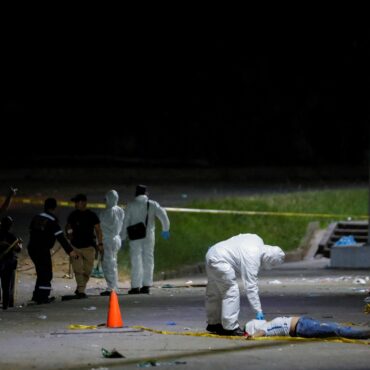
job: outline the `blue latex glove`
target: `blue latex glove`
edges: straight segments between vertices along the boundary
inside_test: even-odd
[[[260,311],[256,313],[256,319],[258,320],[262,320],[266,319],[264,317],[264,315],[262,311]]]
[[[163,238],[163,239],[168,240],[170,237],[170,232],[168,231],[163,231],[162,230],[161,235]]]

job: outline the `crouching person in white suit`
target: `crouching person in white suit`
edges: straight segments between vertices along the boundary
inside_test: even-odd
[[[279,247],[265,245],[262,239],[257,234],[240,234],[229,239],[218,243],[211,247],[206,254],[206,269],[208,280],[206,292],[206,309],[208,321],[207,331],[221,335],[243,336],[244,332],[240,327],[238,321],[240,306],[240,295],[237,281],[237,277],[241,278],[249,302],[256,314],[256,319],[263,320],[264,316],[261,306],[258,289],[258,274],[261,266],[268,269],[283,262],[285,257],[284,253]]]

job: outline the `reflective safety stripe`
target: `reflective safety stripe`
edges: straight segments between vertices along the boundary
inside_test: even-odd
[[[55,221],[55,218],[50,215],[46,213],[41,213],[40,216],[47,218],[53,221]]]
[[[51,290],[52,288],[51,287],[43,286],[39,286],[38,289],[45,290]]]
[[[64,232],[61,230],[59,231],[57,231],[54,235],[56,236]]]

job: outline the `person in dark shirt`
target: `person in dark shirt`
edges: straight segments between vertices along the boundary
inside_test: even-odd
[[[30,226],[30,238],[28,246],[28,253],[35,266],[37,277],[35,287],[32,298],[37,304],[49,303],[55,300],[55,297],[50,297],[51,287],[51,281],[53,277],[52,268],[52,261],[50,251],[54,245],[56,240],[59,242],[67,254],[74,260],[79,257],[66,238],[54,213],[57,207],[57,201],[53,198],[49,198],[45,200],[43,212],[33,217]]]
[[[3,294],[3,310],[5,310],[9,307],[14,307],[14,295],[15,277],[17,265],[17,258],[16,253],[20,252],[22,248],[22,240],[18,238],[10,232],[10,230],[13,224],[13,218],[6,216],[1,219],[0,230],[0,271],[1,283]]]
[[[102,233],[100,225],[100,221],[96,213],[87,208],[87,198],[85,194],[78,194],[71,199],[75,204],[75,210],[71,212],[67,220],[66,231],[68,236],[75,251],[79,255],[80,259],[72,260],[72,265],[77,285],[75,293],[78,298],[87,298],[85,291],[88,282],[93,268],[95,255],[96,246],[102,254],[103,250]],[[98,244],[96,244],[96,239],[98,240]]]

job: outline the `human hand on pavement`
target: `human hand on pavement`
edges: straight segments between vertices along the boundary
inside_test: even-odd
[[[161,236],[162,236],[164,240],[168,240],[170,237],[170,232],[168,231],[163,231],[161,232]]]
[[[258,311],[256,314],[256,319],[259,320],[265,320],[265,319],[264,315],[262,311]]]

